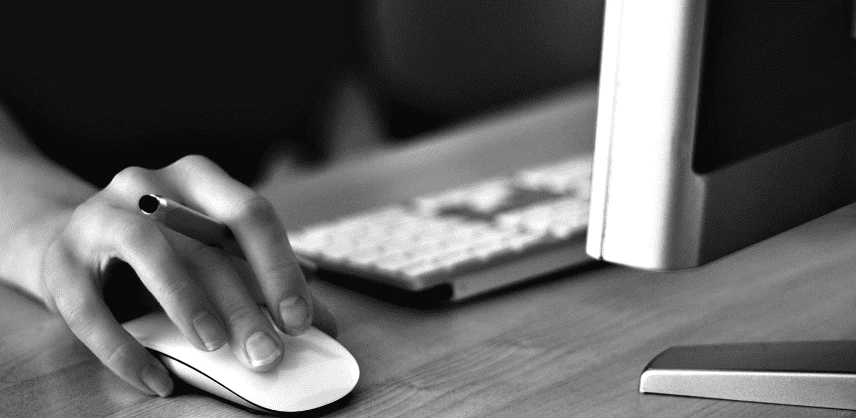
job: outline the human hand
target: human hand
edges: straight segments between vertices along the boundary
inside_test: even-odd
[[[278,328],[291,336],[305,332],[314,318],[320,329],[336,332],[332,315],[312,297],[302,272],[290,247],[285,230],[270,203],[251,189],[228,176],[220,167],[202,156],[188,156],[165,168],[154,170],[131,167],[117,174],[108,186],[74,209],[44,252],[41,269],[42,292],[47,305],[62,316],[76,336],[113,372],[144,392],[166,396],[172,391],[172,382],[165,368],[121,327],[106,305],[101,292],[109,268],[117,259],[128,263],[174,323],[194,346],[202,350],[215,350],[227,343],[246,367],[258,371],[268,371],[277,366],[282,358],[282,343],[256,300],[261,297]],[[248,262],[231,257],[220,249],[206,245],[166,228],[141,214],[137,208],[139,196],[152,193],[167,197],[194,208],[227,225],[233,232]]]

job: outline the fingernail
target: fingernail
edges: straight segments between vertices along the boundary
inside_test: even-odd
[[[250,362],[253,367],[261,367],[269,364],[275,361],[282,353],[282,351],[272,338],[262,331],[257,331],[246,340],[245,346]]]
[[[201,312],[193,321],[193,326],[198,336],[199,336],[207,350],[212,351],[217,349],[226,343],[226,336],[222,326],[209,312]]]
[[[146,386],[161,397],[167,397],[173,392],[173,382],[168,373],[162,364],[157,362],[144,369],[141,377]]]
[[[310,312],[309,307],[304,298],[297,296],[290,296],[281,301],[280,306],[280,315],[286,329],[290,334],[303,332],[309,327]]]

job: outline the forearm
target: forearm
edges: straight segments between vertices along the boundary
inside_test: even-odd
[[[42,253],[61,224],[65,223],[72,210],[95,193],[95,188],[72,173],[43,156],[16,127],[6,111],[0,105],[0,281],[9,283],[30,293],[39,299],[43,299],[39,279]]]

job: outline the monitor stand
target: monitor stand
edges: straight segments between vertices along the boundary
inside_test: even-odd
[[[679,346],[669,348],[653,359],[645,368],[640,378],[640,392],[780,404],[856,410],[856,341],[811,341],[807,342],[790,342]]]

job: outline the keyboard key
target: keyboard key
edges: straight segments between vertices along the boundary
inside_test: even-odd
[[[365,249],[356,250],[350,253],[345,255],[345,260],[353,264],[360,266],[369,266],[382,255],[382,251],[378,248],[367,248]]]
[[[551,224],[548,229],[550,234],[555,238],[562,239],[568,238],[577,232],[582,231],[579,225],[575,224],[564,224],[561,223],[557,224]]]
[[[381,258],[371,263],[372,266],[383,271],[394,273],[402,270],[406,266],[413,264],[414,260],[407,253],[401,253],[395,255]]]
[[[471,247],[469,251],[479,260],[486,261],[495,258],[499,255],[510,251],[504,243],[496,241],[498,242],[486,242],[477,244]]]
[[[544,235],[543,233],[532,233],[530,234],[522,234],[508,238],[504,242],[507,248],[509,248],[515,251],[522,251],[539,243]]]
[[[401,280],[420,280],[429,276],[455,275],[466,269],[488,267],[497,262],[512,263],[517,255],[544,245],[564,242],[584,231],[588,220],[588,195],[590,188],[591,158],[579,158],[545,165],[521,172],[415,198],[409,202],[388,206],[317,224],[289,234],[291,245],[295,252],[342,271],[352,270],[362,276],[384,276],[386,282]]]
[[[407,277],[414,279],[420,278],[436,271],[439,270],[439,266],[431,261],[425,261],[419,263],[408,266],[403,269],[403,274]]]

